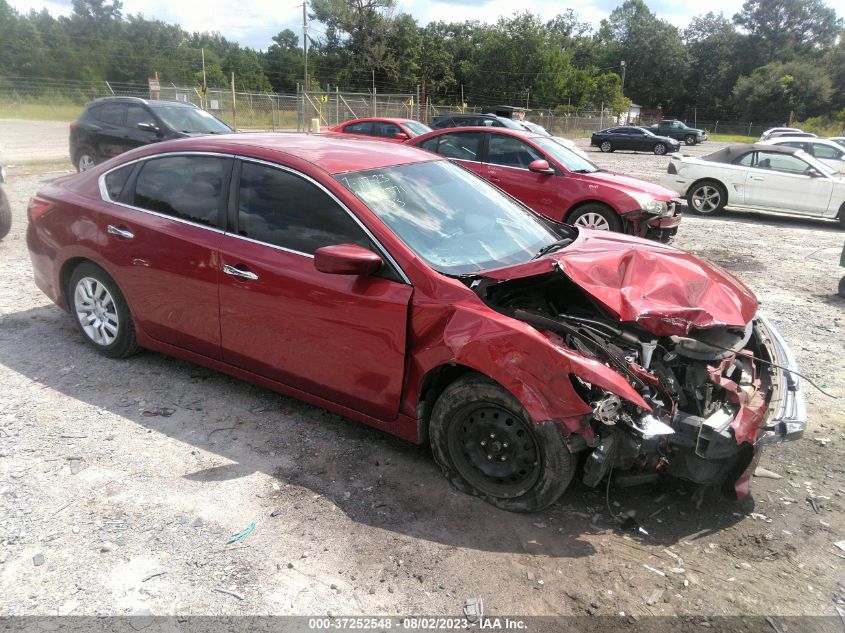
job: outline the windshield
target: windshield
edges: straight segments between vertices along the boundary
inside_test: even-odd
[[[542,247],[561,239],[535,215],[480,178],[445,159],[427,162],[341,174],[336,178],[368,206],[406,245],[434,269],[446,274],[463,275],[529,261]]]
[[[532,142],[538,146],[570,172],[585,173],[591,173],[599,171],[599,167],[575,153],[558,141],[553,138],[533,138]]]
[[[209,113],[201,109],[183,106],[160,106],[154,108],[155,114],[168,126],[177,132],[211,134],[227,134],[233,132],[229,127]]]
[[[414,137],[433,131],[430,127],[426,125],[416,121],[404,121],[403,124],[405,128],[411,132]]]

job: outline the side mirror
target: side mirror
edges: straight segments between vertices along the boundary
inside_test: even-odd
[[[158,126],[153,123],[143,122],[137,124],[137,128],[142,130],[151,132],[159,134],[160,130]]]
[[[807,171],[807,175],[811,177],[812,178],[816,178],[821,177],[824,175],[816,169],[815,168],[811,168]]]
[[[548,161],[542,159],[538,159],[531,162],[528,167],[530,171],[537,173],[546,174],[554,174],[555,172],[553,168],[549,165]]]
[[[318,271],[329,274],[352,275],[370,275],[379,269],[382,263],[381,257],[375,253],[363,247],[353,244],[342,244],[323,247],[316,250],[314,256],[314,265]]]
[[[394,135],[394,139],[402,141],[406,141],[410,138],[408,134],[403,132],[399,132]]]

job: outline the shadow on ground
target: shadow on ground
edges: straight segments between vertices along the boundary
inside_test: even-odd
[[[522,552],[567,558],[590,556],[596,551],[584,536],[618,529],[606,508],[605,489],[589,490],[576,482],[554,507],[534,515],[511,514],[453,490],[441,475],[428,451],[325,411],[225,375],[149,351],[126,360],[112,360],[97,355],[84,342],[70,318],[53,305],[0,316],[0,363],[38,384],[199,449],[216,453],[234,463],[184,475],[194,482],[218,482],[241,478],[260,471],[274,477],[282,484],[306,488],[330,500],[354,522],[455,547],[498,552]],[[730,504],[711,490],[697,509],[692,495],[694,488],[669,479],[662,486],[610,491],[610,506],[614,513],[633,509],[649,535],[633,532],[631,536],[663,547],[683,539],[704,537],[739,522],[753,506],[753,500]]]

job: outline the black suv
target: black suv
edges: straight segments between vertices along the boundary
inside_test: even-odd
[[[434,117],[430,126],[434,129],[439,129],[455,127],[505,127],[510,129],[523,130],[525,129],[514,121],[510,119],[492,114],[449,114]]]
[[[164,140],[199,135],[232,133],[232,129],[209,113],[190,103],[160,100],[150,100],[133,97],[106,97],[89,102],[75,122],[70,124],[70,156],[78,171],[84,171],[105,160],[136,147]]]

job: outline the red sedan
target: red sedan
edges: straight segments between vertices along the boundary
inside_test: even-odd
[[[617,231],[667,242],[676,233],[682,217],[675,200],[677,193],[663,187],[620,174],[601,170],[592,163],[572,152],[552,138],[530,132],[500,128],[447,128],[416,137],[409,143],[453,160],[499,187],[542,215],[557,222],[564,222],[593,229]]]
[[[589,486],[626,471],[655,478],[660,471],[743,495],[762,445],[800,436],[804,426],[804,402],[790,353],[776,331],[758,312],[755,296],[732,276],[681,250],[631,237],[551,223],[462,168],[416,148],[357,138],[270,134],[209,137],[165,142],[133,150],[92,169],[48,184],[30,201],[27,239],[37,286],[75,319],[82,336],[95,351],[110,357],[128,357],[142,347],[186,359],[296,397],[415,442],[428,442],[445,475],[460,489],[508,510],[533,511],[555,502],[575,475],[579,452],[587,453],[579,475]]]
[[[399,143],[403,143],[413,138],[432,131],[430,127],[412,119],[388,118],[359,118],[344,122],[329,129],[329,132],[373,137],[381,140]]]

